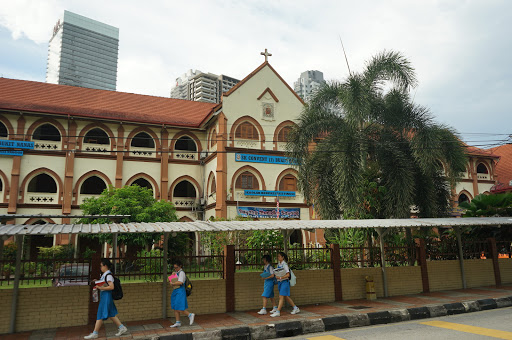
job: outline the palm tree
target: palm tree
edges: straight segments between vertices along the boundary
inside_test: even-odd
[[[332,82],[323,86],[305,107],[298,121],[298,125],[292,130],[287,144],[288,156],[296,158],[299,171],[298,184],[306,199],[323,219],[350,218],[406,218],[410,216],[411,206],[417,206],[420,216],[436,217],[446,215],[452,187],[465,169],[467,161],[462,144],[453,129],[435,122],[428,109],[413,103],[409,93],[410,88],[416,85],[415,72],[409,61],[399,53],[384,51],[371,58],[362,73],[352,73],[343,82]]]

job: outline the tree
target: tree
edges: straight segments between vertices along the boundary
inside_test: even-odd
[[[86,199],[81,208],[84,214],[91,215],[130,215],[130,217],[121,218],[118,222],[124,223],[135,222],[169,222],[178,221],[175,208],[172,203],[165,201],[158,201],[154,198],[151,190],[137,185],[133,185],[120,188],[115,188],[111,186],[103,191],[99,197]],[[157,233],[142,233],[138,234],[118,234],[118,243],[140,249],[142,246],[151,245],[161,238],[161,234]],[[83,218],[78,223],[109,223],[113,221],[109,218],[99,218],[95,219]],[[111,234],[102,234],[92,236],[97,238],[102,242],[112,243],[112,238]],[[171,242],[174,238],[169,238]]]
[[[458,180],[467,162],[462,143],[453,129],[441,124],[437,124],[427,108],[414,104],[408,90],[416,84],[415,72],[409,61],[399,53],[385,51],[371,58],[362,72],[350,74],[345,81],[325,84],[305,107],[296,126],[291,132],[287,145],[288,156],[296,159],[299,172],[298,184],[308,203],[313,204],[320,216],[325,219],[350,218],[408,218],[412,206],[417,206],[421,217],[434,217],[446,215],[449,208],[450,189]]]

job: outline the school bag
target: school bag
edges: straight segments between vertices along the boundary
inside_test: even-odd
[[[114,281],[114,289],[112,290],[112,294],[113,300],[121,300],[123,297],[123,293],[120,280],[112,274],[108,274],[111,275],[113,277]]]
[[[185,287],[186,295],[187,297],[191,295],[193,287],[191,282],[188,277],[189,276],[186,276],[185,283]]]
[[[290,268],[290,286],[295,286],[296,284],[296,277],[292,270]]]

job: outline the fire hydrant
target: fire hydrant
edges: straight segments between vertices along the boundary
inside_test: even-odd
[[[377,299],[376,295],[375,284],[372,276],[367,276],[365,277],[366,283],[366,296],[367,300],[375,300]]]

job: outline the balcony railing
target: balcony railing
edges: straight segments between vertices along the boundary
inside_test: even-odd
[[[61,148],[61,141],[54,141],[38,140],[34,140],[34,149],[39,150],[55,150],[53,151],[60,150]]]
[[[37,204],[57,204],[58,202],[58,194],[56,193],[45,193],[27,192],[25,200],[26,203]]]
[[[490,175],[488,174],[481,173],[477,173],[477,179],[480,180],[488,180],[490,179]]]
[[[197,152],[195,151],[175,151],[174,153],[174,157],[175,159],[192,160],[196,160],[197,158]]]
[[[84,203],[86,199],[90,198],[94,198],[100,196],[96,194],[79,194],[78,201],[78,203],[76,204],[80,205]]]
[[[139,157],[154,157],[156,153],[156,151],[154,148],[150,148],[136,147],[130,146],[130,156]]]
[[[82,150],[83,152],[98,153],[105,153],[109,152],[109,145],[101,144],[87,143],[83,143],[82,146]]]
[[[173,205],[174,203],[175,207],[190,208],[194,207],[198,202],[199,201],[195,198],[187,197],[174,197],[173,201]]]
[[[252,148],[254,149],[259,148],[259,140],[245,139],[237,139],[234,141],[234,145],[235,147],[244,148]]]

